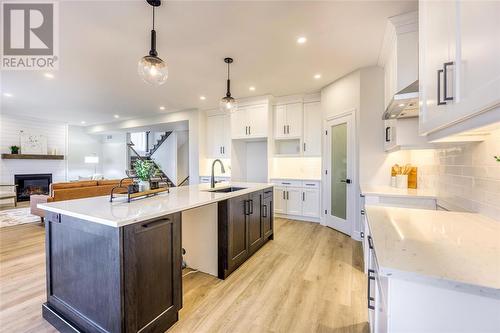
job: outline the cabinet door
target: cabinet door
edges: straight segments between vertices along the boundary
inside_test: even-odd
[[[286,133],[287,128],[286,127],[286,106],[284,105],[277,105],[274,109],[274,132],[275,138],[283,138],[287,136]]]
[[[224,158],[229,159],[231,156],[231,137],[230,132],[231,124],[230,117],[225,115],[225,116],[221,117],[223,118],[221,122],[220,133],[221,142],[220,143],[222,147],[222,153],[221,157]]]
[[[456,35],[456,15],[457,10],[455,1],[419,1],[419,69],[420,107],[420,116],[421,132],[427,132],[447,123],[446,117],[451,113],[452,101],[446,101],[446,104],[438,104],[438,96],[441,103],[444,103],[444,76],[447,76],[447,95],[456,96],[456,88],[455,84],[457,73],[455,66],[450,67],[451,71],[444,72],[444,63],[452,61],[457,62]],[[438,74],[438,69],[443,71]],[[438,75],[440,84],[438,87]]]
[[[319,217],[320,213],[320,195],[318,189],[303,189],[302,198],[302,215],[310,217]]]
[[[228,245],[227,252],[228,250],[227,267],[228,271],[231,271],[242,263],[248,256],[248,249],[247,224],[246,222],[247,218],[248,208],[247,203],[248,199],[248,195],[246,195],[233,198],[228,200],[229,210],[228,227]]]
[[[304,129],[303,150],[304,156],[321,156],[321,143],[322,127],[321,102],[314,102],[312,103],[304,103]]]
[[[224,115],[215,115],[207,117],[207,156],[210,158],[221,158],[223,154],[222,150],[224,135]]]
[[[284,187],[274,187],[274,212],[280,214],[286,214],[286,188]]]
[[[126,332],[151,331],[166,331],[177,319],[177,313],[182,306],[182,277],[181,268],[182,264],[181,247],[181,214],[177,213],[151,221],[134,224],[124,227],[124,255],[124,287],[126,322]]]
[[[249,135],[246,137],[259,138],[263,138],[268,136],[268,106],[265,104],[261,105],[251,106],[247,108],[247,118],[249,129]]]
[[[246,137],[248,132],[247,113],[247,109],[245,108],[239,108],[235,111],[230,114],[231,120],[231,138],[234,139],[240,139]]]
[[[450,122],[472,115],[500,102],[500,1],[461,1],[457,3],[459,7],[460,43],[460,62],[459,75],[460,89],[455,108],[451,114]]]
[[[303,103],[295,103],[291,104],[286,104],[286,122],[287,128],[286,132],[288,137],[298,138],[302,137],[303,110]]]
[[[303,189],[299,188],[288,187],[286,190],[286,213],[290,215],[302,215],[302,190]]]
[[[273,198],[272,193],[274,192],[270,189],[264,191],[261,212],[262,227],[265,240],[273,233]]]
[[[262,192],[254,192],[249,195],[249,199],[248,204],[249,214],[247,215],[248,225],[248,232],[249,254],[253,253],[262,245],[264,233],[263,232],[261,220],[261,204]]]

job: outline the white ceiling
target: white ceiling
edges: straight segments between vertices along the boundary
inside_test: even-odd
[[[156,11],[159,56],[168,62],[169,68],[169,81],[157,88],[143,83],[137,74],[137,61],[149,51],[151,8],[144,0],[131,1],[63,1],[60,5],[60,67],[52,80],[45,78],[42,72],[26,71],[3,71],[1,77],[2,91],[12,93],[12,97],[1,97],[2,112],[65,121],[76,125],[85,120],[87,125],[115,121],[113,114],[120,114],[120,120],[134,117],[149,116],[170,110],[192,108],[208,109],[218,106],[218,101],[225,93],[226,68],[222,58],[230,56],[235,59],[232,69],[232,93],[235,98],[268,94],[278,96],[316,91],[330,82],[360,67],[376,65],[388,17],[416,9],[417,1],[373,1],[291,2],[182,1],[166,2]],[[296,43],[297,36],[307,36],[307,41],[303,46]],[[319,72],[323,76],[318,81],[312,77]],[[166,111],[159,111],[160,104],[168,107]],[[255,92],[248,91],[249,86],[256,86]],[[204,102],[199,99],[200,94],[207,97]]]

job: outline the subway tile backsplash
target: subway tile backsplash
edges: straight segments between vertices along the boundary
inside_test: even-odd
[[[428,188],[437,190],[439,199],[453,206],[457,206],[466,210],[483,214],[500,221],[500,163],[495,160],[494,155],[500,155],[500,129],[489,135],[485,141],[477,143],[469,143],[449,145],[435,150],[417,150],[411,152],[411,159],[413,164],[419,167],[418,174],[419,188]]]

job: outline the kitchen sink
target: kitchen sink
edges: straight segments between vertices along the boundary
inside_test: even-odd
[[[246,189],[247,188],[239,187],[229,187],[225,188],[213,189],[208,190],[209,192],[222,193],[236,192],[237,191]]]

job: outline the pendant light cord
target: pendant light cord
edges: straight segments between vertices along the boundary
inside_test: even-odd
[[[153,30],[155,30],[155,8],[153,5],[152,20],[153,26]]]

